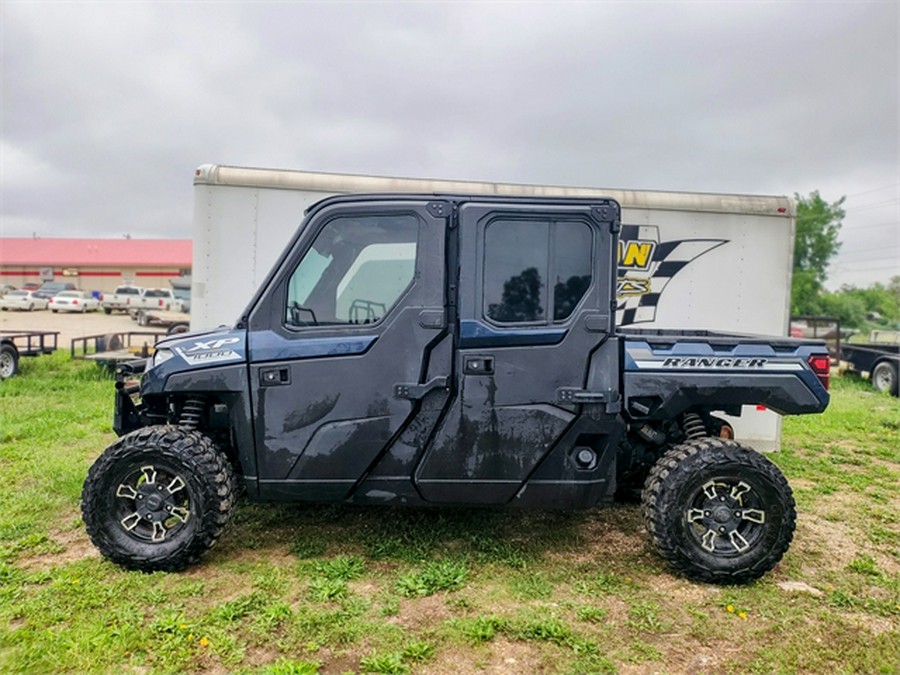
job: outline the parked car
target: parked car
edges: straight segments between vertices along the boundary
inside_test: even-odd
[[[33,291],[19,290],[13,290],[0,298],[0,309],[4,310],[11,309],[29,311],[36,309],[47,309],[48,305],[48,299],[36,296]]]
[[[68,290],[61,292],[50,298],[49,307],[52,312],[64,311],[83,312],[99,310],[99,301],[88,292],[73,290]]]
[[[28,282],[24,284],[20,290],[34,291],[39,289],[41,285],[35,282]]]
[[[39,297],[49,299],[63,291],[76,291],[77,289],[73,283],[63,282],[46,282],[40,286],[40,288],[34,292]]]
[[[14,290],[17,290],[16,287],[10,284],[0,284],[0,297],[4,296],[8,293]]]

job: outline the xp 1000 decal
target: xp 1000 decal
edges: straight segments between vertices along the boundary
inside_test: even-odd
[[[620,234],[618,257],[617,290],[617,325],[623,326],[632,324],[651,322],[655,319],[659,298],[671,279],[693,260],[728,241],[721,239],[688,239],[660,242],[658,226],[623,225]]]

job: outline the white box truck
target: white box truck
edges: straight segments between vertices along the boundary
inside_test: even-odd
[[[610,197],[623,206],[619,250],[617,324],[626,328],[678,328],[786,336],[789,322],[795,207],[790,197],[672,192],[453,181],[338,174],[204,164],[195,170],[194,181],[193,267],[191,328],[195,331],[235,322],[288,243],[308,207],[324,197],[345,193],[421,193],[523,196]],[[778,448],[781,417],[769,411],[746,407],[740,417],[731,420],[738,437],[761,450]]]

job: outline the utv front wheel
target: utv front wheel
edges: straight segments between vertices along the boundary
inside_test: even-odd
[[[175,426],[156,426],[137,430],[121,438],[106,450],[90,469],[82,492],[82,515],[90,538],[104,556],[125,568],[146,571],[176,571],[193,564],[214,545],[227,524],[234,501],[234,476],[228,460],[204,434]]]
[[[642,495],[642,513],[652,542],[664,558],[685,575],[699,581],[722,583],[742,583],[761,577],[779,562],[791,543],[796,521],[795,504],[790,487],[780,470],[764,456],[733,441],[709,437],[686,442],[673,448],[658,461],[649,474]]]

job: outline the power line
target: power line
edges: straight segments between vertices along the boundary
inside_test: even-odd
[[[867,229],[880,227],[893,226],[900,228],[900,222],[894,221],[890,221],[882,223],[874,224],[869,224],[854,226],[848,226],[843,223],[841,231],[842,234],[849,231],[854,231],[860,229]]]
[[[871,266],[869,261],[860,260],[856,261],[844,261],[836,264],[835,268],[846,267],[853,267],[863,265],[867,265],[870,271],[893,270],[900,272],[900,264],[896,264],[884,266]]]
[[[853,207],[845,209],[846,212],[856,212],[868,210],[876,208],[882,208],[896,203],[900,203],[900,198],[893,198],[895,199],[886,200],[856,207]]]
[[[895,183],[879,188],[877,188],[849,195],[845,198],[848,200],[857,197],[873,193],[882,191],[887,189],[900,187],[900,183]]]
[[[886,248],[889,249],[896,246],[895,242],[890,242],[888,246],[842,249],[837,253],[836,257],[841,258],[851,255],[867,254],[877,252],[884,253]],[[888,256],[886,257],[900,259],[898,256]],[[876,259],[884,259],[885,257],[880,258],[873,258]]]

